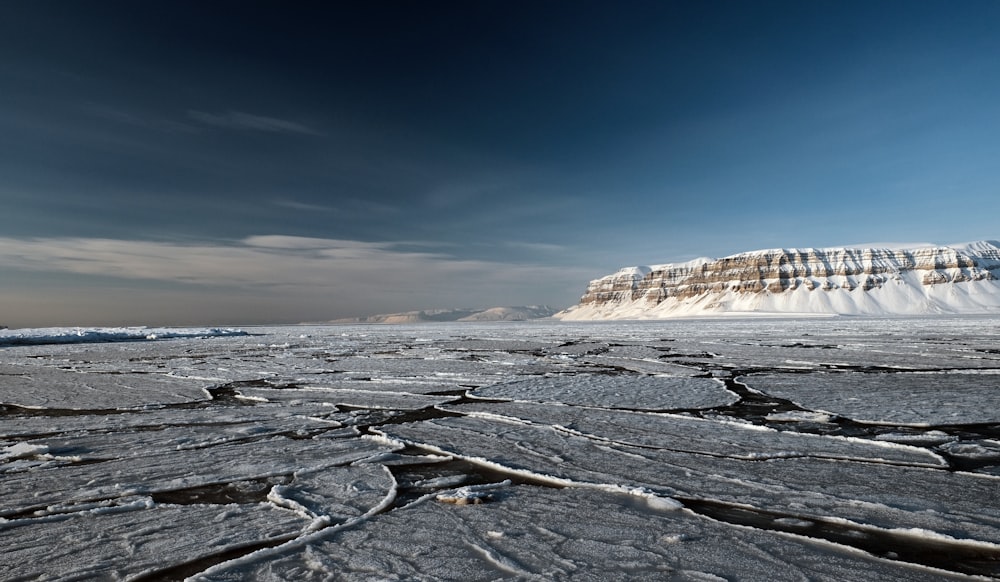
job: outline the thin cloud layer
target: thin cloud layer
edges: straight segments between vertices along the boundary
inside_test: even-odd
[[[544,301],[553,288],[577,287],[591,274],[572,269],[555,269],[543,266],[458,259],[442,253],[399,250],[399,243],[370,242],[261,234],[226,244],[200,244],[92,238],[0,238],[0,268],[137,281],[153,287],[182,285],[205,289],[230,288],[243,295],[311,306],[304,318],[318,320],[365,314],[356,312],[363,303],[373,312],[397,309],[412,302],[429,307],[486,306]],[[70,285],[57,290],[68,300],[78,300],[88,292]],[[539,282],[529,298],[523,295],[524,281]]]
[[[277,199],[272,201],[275,206],[308,212],[321,212],[326,213],[338,211],[335,207],[326,205],[300,202],[301,201],[286,199]]]
[[[461,273],[481,275],[497,269],[500,264],[456,259],[442,254],[395,251],[395,243],[380,243],[290,236],[267,235],[249,237],[235,244],[186,244],[146,241],[91,238],[42,238],[28,239],[0,238],[0,265],[22,269],[166,281],[179,281],[209,285],[243,284],[266,285],[332,285],[333,279],[361,273],[371,274],[391,270],[399,280],[433,280],[436,275]],[[505,264],[504,270],[532,270],[536,268]]]
[[[319,136],[323,133],[299,123],[278,118],[256,115],[238,111],[230,111],[219,114],[215,114],[193,110],[188,112],[189,117],[194,120],[206,125],[227,129],[257,131],[276,133],[288,133]]]

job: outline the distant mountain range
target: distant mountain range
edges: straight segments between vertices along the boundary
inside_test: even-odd
[[[921,245],[881,246],[874,248],[781,249],[746,252],[719,259],[703,258],[677,264],[631,267],[590,282],[579,304],[553,316],[561,320],[640,319],[720,315],[787,314],[909,315],[944,313],[1000,313],[1000,241],[982,241],[948,246]]]
[[[477,322],[500,321],[522,321],[550,317],[556,313],[557,309],[547,306],[534,306],[496,307],[485,309],[440,309],[411,311],[399,313],[373,315],[362,317],[333,320],[329,323],[370,323],[393,324],[439,322]]]

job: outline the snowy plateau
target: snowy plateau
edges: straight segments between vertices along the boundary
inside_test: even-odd
[[[628,322],[547,321],[178,329],[0,330],[0,580],[308,580],[571,580],[917,581],[1000,580],[1000,315],[926,317],[713,319]]]
[[[591,282],[579,304],[554,316],[566,320],[637,319],[765,314],[918,315],[942,313],[1000,313],[1000,241],[982,241],[948,246],[886,246],[875,248],[783,249],[746,252],[719,259],[702,258],[679,264],[630,267]]]

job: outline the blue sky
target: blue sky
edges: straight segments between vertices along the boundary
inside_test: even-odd
[[[226,324],[309,321],[422,308],[575,303],[590,279],[627,265],[672,262],[771,247],[820,247],[872,242],[954,242],[1000,238],[1000,3],[992,1],[573,2],[60,2],[0,2],[0,325]]]

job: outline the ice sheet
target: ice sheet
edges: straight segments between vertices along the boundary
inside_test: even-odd
[[[111,373],[82,373],[54,368],[0,365],[0,403],[32,408],[73,409],[113,409],[132,408],[162,404],[172,404],[208,400],[210,396],[206,389],[212,385],[202,380],[180,379],[161,374]]]
[[[738,396],[725,388],[724,384],[717,379],[656,376],[621,375],[617,376],[595,375],[575,375],[570,377],[551,377],[535,378],[480,388],[470,391],[469,395],[477,398],[543,402],[638,410],[667,410],[709,408],[728,405],[738,400]]]
[[[439,397],[401,392],[336,388],[329,388],[316,386],[297,389],[284,389],[240,388],[236,390],[242,395],[262,399],[269,402],[296,403],[325,403],[363,408],[406,410],[415,410],[449,402],[458,397]]]
[[[748,376],[742,380],[752,388],[771,395],[790,400],[804,407],[836,414],[859,421],[886,424],[927,426],[1000,422],[1000,375],[939,373],[814,373],[810,374],[765,374]]]
[[[440,452],[512,469],[556,484],[579,483],[614,486],[647,487],[662,494],[684,498],[711,499],[739,503],[795,517],[813,518],[840,516],[859,523],[885,527],[914,527],[944,532],[957,537],[1000,542],[1000,481],[993,477],[926,468],[799,457],[762,461],[751,461],[684,452],[600,442],[546,426],[518,424],[483,418],[447,418],[383,427],[386,436]],[[958,500],[955,491],[963,492]]]
[[[290,511],[278,509],[269,504],[247,504],[184,506],[157,506],[150,501],[148,506],[125,511],[88,511],[46,519],[0,523],[0,546],[4,550],[0,562],[0,580],[121,580],[162,570],[166,566],[194,561],[234,549],[295,536],[309,525],[310,521]]]
[[[274,504],[297,512],[311,519],[321,519],[326,523],[341,523],[353,518],[357,518],[386,502],[395,492],[396,483],[391,473],[384,466],[376,464],[362,464],[352,466],[299,470],[287,485],[275,485],[267,497]]]
[[[755,460],[801,457],[878,461],[942,467],[945,463],[940,457],[924,449],[888,443],[840,437],[831,437],[780,431],[747,424],[717,421],[670,414],[656,414],[520,403],[470,403],[445,408],[467,414],[495,415],[511,417],[558,428],[596,441],[738,459]]]
[[[20,415],[3,418],[0,424],[0,438],[19,439],[30,437],[43,437],[67,433],[91,433],[107,434],[138,429],[157,429],[169,426],[196,427],[207,425],[219,427],[225,432],[227,425],[286,423],[289,429],[302,429],[317,421],[332,429],[340,426],[338,420],[350,421],[350,415],[337,413],[334,408],[323,404],[277,405],[254,403],[254,406],[208,405],[197,408],[172,407],[102,413],[96,412],[66,415],[62,409],[53,415],[44,410],[35,411],[20,411]],[[23,416],[27,412],[32,416]]]
[[[261,441],[221,445],[205,448],[163,450],[159,452],[134,456],[127,454],[107,461],[40,469],[3,475],[5,494],[0,500],[0,517],[40,511],[46,512],[50,506],[118,498],[130,495],[169,491],[222,483],[280,475],[287,475],[310,468],[316,469],[345,464],[382,452],[393,450],[390,446],[369,440],[301,440],[278,437]]]
[[[643,374],[652,374],[676,376],[691,376],[700,374],[701,370],[697,367],[680,365],[652,359],[640,359],[601,355],[580,357],[579,362],[610,368],[618,368]]]
[[[751,529],[735,529],[685,512],[657,509],[640,498],[600,491],[573,489],[555,490],[524,486],[496,490],[490,503],[462,506],[428,500],[331,535],[320,541],[259,562],[235,564],[194,579],[198,581],[261,580],[453,580],[465,582],[504,579],[537,580],[730,580],[846,580],[913,581],[950,579],[946,574],[889,562],[842,548],[817,546],[789,536]]]

